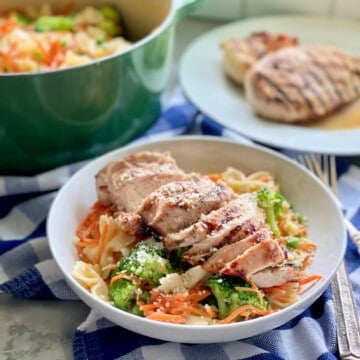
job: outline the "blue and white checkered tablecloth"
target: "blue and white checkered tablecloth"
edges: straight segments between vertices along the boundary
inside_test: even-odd
[[[330,288],[317,301],[303,313],[284,325],[259,335],[243,340],[226,343],[192,345],[166,342],[142,336],[124,329],[99,316],[95,311],[89,309],[89,314],[86,320],[78,326],[73,336],[73,354],[75,359],[143,359],[147,360],[170,359],[224,360],[235,359],[292,359],[321,360],[338,358],[334,312]],[[61,300],[77,299],[74,293],[67,287],[55,262],[51,257],[47,242],[45,226],[49,208],[59,189],[74,173],[88,162],[84,161],[55,169],[32,177],[10,176],[0,177],[0,292],[31,300],[36,299]],[[250,141],[202,115],[178,93],[151,129],[141,136],[142,140],[148,138],[178,136],[191,133],[221,136],[242,142]],[[360,168],[339,160],[339,196],[346,209],[346,215],[360,228]],[[360,257],[353,243],[349,240],[346,255],[346,262],[353,286],[358,307],[360,303]]]

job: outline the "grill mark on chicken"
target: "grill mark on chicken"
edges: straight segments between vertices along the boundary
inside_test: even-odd
[[[338,104],[342,102],[334,90],[334,88],[329,80],[327,76],[322,76],[324,72],[319,72],[319,70],[313,65],[315,64],[311,64],[308,68],[309,74],[317,84],[320,88],[320,90],[323,89],[326,94],[328,98],[328,99],[327,103],[334,108],[336,108]]]
[[[276,82],[276,79],[270,79],[270,77],[267,77],[267,80],[272,82],[273,85],[276,86],[276,90],[282,94],[285,94],[288,101],[294,108],[298,109],[305,103],[309,111],[309,116],[313,116],[317,113],[316,108],[316,99],[311,93],[310,95],[308,90],[313,92],[308,83],[303,76],[299,72],[298,76],[302,79],[302,86],[298,86],[301,84],[296,84],[296,82],[291,82],[289,78],[289,74],[285,73],[284,75],[285,83]],[[296,92],[297,96],[295,96],[294,92],[290,92],[289,88],[293,89]],[[261,75],[264,76],[264,74]],[[315,102],[315,104],[312,103]]]
[[[307,106],[310,112],[310,117],[314,116],[314,115],[316,112],[315,108],[311,100],[311,96],[308,97],[306,93],[306,90],[307,84],[305,83],[304,82],[305,88],[302,88],[302,89],[297,86],[293,84],[289,84],[289,86],[293,87],[298,93],[302,98]]]
[[[308,55],[314,65],[325,75],[332,87],[336,93],[337,97],[340,99],[340,103],[342,104],[347,100],[343,97],[341,89],[339,89],[338,84],[338,82],[333,78],[331,70],[328,70],[328,65],[323,63],[319,60],[317,59],[316,54],[315,55],[311,49],[311,48],[305,50],[307,55]],[[321,52],[321,50],[319,47],[319,52]]]
[[[233,240],[231,243],[226,244],[220,248],[215,252],[213,252],[203,261],[201,256],[197,257],[193,256],[190,262],[197,264],[203,262],[202,266],[206,270],[213,273],[219,273],[224,266],[226,264],[232,261],[237,257],[242,254],[248,249],[260,242],[272,238],[272,235],[270,231],[267,226],[263,226],[263,227],[247,236],[241,239],[238,238]]]
[[[275,95],[274,100],[284,100],[284,106],[289,109],[293,108],[297,108],[297,106],[288,95],[282,88],[278,86],[278,84],[274,82],[267,76],[263,73],[257,73],[258,77],[263,81],[267,83],[277,94]]]
[[[264,225],[264,216],[263,211],[259,210],[250,215],[244,215],[249,217],[245,218],[241,216],[237,219],[235,219],[221,227],[220,229],[210,234],[202,241],[196,243],[184,254],[184,258],[192,264],[198,264],[203,262],[225,245],[238,241],[252,234]]]
[[[291,62],[285,56],[284,58],[274,59],[273,66],[277,71],[276,73],[272,74],[272,81],[278,84],[279,90],[280,88],[284,94],[285,92],[296,108],[300,107],[304,101],[309,110],[309,117],[321,116],[324,114],[324,110],[329,103],[323,97],[321,89],[313,85],[307,69],[305,74],[301,68],[298,72],[294,72]],[[287,90],[289,87],[293,89],[297,92],[299,98],[301,99],[300,104],[297,103],[297,100],[293,98]],[[281,75],[281,82],[277,79]]]
[[[313,85],[312,81],[311,83],[311,77],[309,80],[308,74],[304,74],[300,73],[300,75],[302,78],[304,82],[305,87],[311,91],[315,96],[310,95],[308,99],[308,100],[311,105],[312,111],[314,115],[318,115],[322,116],[324,112],[324,110],[328,104],[328,103],[323,97],[321,89],[320,89]],[[304,91],[304,95],[306,98],[306,94]],[[318,105],[319,101],[321,106]],[[321,108],[321,111],[317,110]]]
[[[321,96],[325,89],[329,96],[333,95],[329,92],[329,87],[324,84],[329,83],[328,78],[323,76],[320,80],[319,76],[314,72],[313,66],[314,67],[312,63],[306,63],[306,67],[302,67],[298,60],[295,58],[288,57],[284,57],[280,59],[278,67],[282,70],[285,70],[288,74],[284,76],[295,76],[297,75],[302,77],[304,82],[306,86],[311,87],[311,89],[318,94],[325,105],[329,103],[328,99]],[[294,68],[298,68],[299,71],[294,72]],[[278,61],[275,57],[274,62]],[[314,83],[316,84],[314,87]]]
[[[170,182],[182,180],[186,177],[183,172],[167,165],[161,165],[157,167],[145,169],[139,169],[137,168],[129,170],[119,176],[114,175],[112,184],[111,185],[111,195],[113,203],[117,204],[119,210],[122,210],[128,212],[134,212],[138,207],[146,196],[161,186]]]
[[[262,58],[268,54],[282,48],[296,45],[298,43],[297,38],[281,33],[270,33],[263,31],[265,32],[256,32],[246,37],[239,37],[231,38],[222,42],[220,45],[223,51],[223,66],[225,74],[238,84],[243,85],[244,79],[246,74],[253,65]]]
[[[360,96],[360,81],[358,60],[341,52],[340,50],[323,46],[315,46],[309,47],[303,46],[283,49],[268,55],[258,62],[249,72],[245,81],[245,89],[246,97],[256,113],[272,119],[286,122],[305,121],[320,118],[334,111],[355,100]]]
[[[160,153],[144,151],[129,156],[112,162],[99,171],[95,176],[96,182],[96,189],[99,200],[106,206],[113,205],[117,211],[134,211],[141,202],[144,197],[161,185],[172,181],[179,180],[185,177],[185,173],[181,169],[177,167],[176,162],[171,156],[169,152]]]
[[[271,266],[277,265],[285,259],[285,253],[277,241],[271,239],[262,241],[246,250],[245,252],[226,264],[219,272],[223,273],[227,275],[240,277],[244,279],[248,279],[250,275]]]
[[[176,233],[168,234],[165,236],[163,240],[166,247],[171,250],[181,247],[186,247],[204,241],[209,236],[224,228],[224,226],[231,226],[230,222],[234,220],[237,222],[232,226],[237,227],[254,215],[257,208],[257,203],[255,194],[243,194],[232,200],[219,209],[215,209],[206,215],[202,215],[199,221]]]
[[[295,74],[293,67],[294,65],[292,60],[285,57],[281,58],[274,58],[272,64],[273,68],[277,71],[272,73],[272,77],[274,82],[278,83],[285,93],[287,92],[287,88],[290,87],[296,90],[300,98],[308,103],[309,110],[313,108],[312,107],[311,100],[306,97],[305,93],[303,93],[304,88],[310,88],[310,84],[307,80],[303,75],[302,70]],[[278,79],[280,74],[281,80]],[[291,98],[292,102],[295,100]]]
[[[254,53],[257,58],[259,58],[263,57],[266,53],[266,49],[265,45],[267,41],[265,34],[265,33],[259,34],[261,33],[256,33],[258,34],[254,34],[246,39],[245,43],[247,44],[252,53]],[[264,40],[262,46],[260,42],[255,40],[261,35],[265,35],[263,37]]]
[[[276,286],[280,286],[288,282],[292,281],[296,281],[303,278],[305,275],[304,271],[296,267],[292,264],[284,264],[281,266],[270,267],[255,273],[250,276],[250,280],[254,282],[257,287],[262,288],[268,288]]]
[[[145,198],[140,206],[134,214],[134,222],[131,221],[131,216],[125,217],[126,223],[121,219],[120,222],[127,230],[133,233],[147,233],[157,234],[158,239],[159,238],[169,233],[177,232],[199,220],[200,216],[220,207],[236,196],[232,189],[222,181],[213,182],[207,177],[197,174],[193,174],[188,176],[185,180],[168,183],[160,187]]]
[[[192,246],[188,251],[183,254],[184,258],[191,264],[195,265],[203,263],[216,252],[223,247],[227,245],[245,238],[255,233],[259,229],[259,225],[250,220],[246,220],[243,224],[236,225],[232,229],[220,231],[215,234],[208,236],[207,239],[202,242],[199,242]]]

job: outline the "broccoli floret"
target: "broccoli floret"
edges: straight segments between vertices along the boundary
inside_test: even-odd
[[[170,252],[169,259],[170,262],[174,269],[183,270],[187,268],[187,267],[191,265],[185,261],[183,257],[184,253],[191,247],[182,247],[184,248],[179,248],[174,250]]]
[[[169,261],[165,258],[166,254],[166,249],[159,243],[146,241],[140,243],[134,247],[127,257],[122,259],[116,272],[122,272],[130,275],[134,275],[142,279],[146,283],[153,285],[159,285],[159,279],[174,271]]]
[[[150,297],[150,293],[147,291],[142,291],[140,295],[139,296],[138,301],[141,301],[146,304],[147,303],[149,303]],[[134,307],[133,307],[131,311],[134,315],[143,316],[144,316],[144,314],[142,310],[140,308],[137,302]]]
[[[257,200],[258,206],[265,210],[266,217],[266,221],[270,226],[276,237],[280,237],[280,231],[277,224],[277,219],[282,215],[283,211],[283,204],[285,200],[283,196],[279,192],[275,192],[271,193],[267,188],[262,188],[257,191]]]
[[[11,18],[18,22],[19,23],[23,25],[27,25],[30,24],[31,20],[29,17],[22,13],[18,12],[15,12],[11,13]]]
[[[43,16],[38,18],[35,24],[35,28],[34,28],[36,32],[55,31],[63,31],[72,30],[74,25],[74,22],[72,18],[63,16]]]
[[[119,23],[121,20],[121,15],[119,11],[115,6],[109,5],[104,5],[100,7],[100,11],[103,16],[107,19],[109,19],[113,21],[114,22]]]
[[[145,303],[147,303],[150,297],[149,293],[141,290],[139,284],[133,281],[126,279],[119,279],[109,288],[109,298],[113,301],[115,306],[121,309],[143,317],[143,313],[140,309],[137,303],[138,301],[142,301]]]
[[[137,299],[139,291],[139,285],[131,280],[123,279],[118,279],[109,289],[109,296],[114,303],[116,307],[120,308],[126,311],[131,311],[136,304]]]
[[[267,310],[269,307],[269,303],[265,296],[258,296],[260,295],[258,291],[245,291],[241,288],[251,288],[250,284],[241,279],[224,275],[216,275],[208,278],[208,284],[212,292],[216,299],[219,312],[219,318],[224,319],[241,306],[249,304],[262,310]]]
[[[115,281],[109,290],[109,296],[117,307],[141,316],[142,312],[137,303],[139,301],[148,302],[150,296],[148,292],[143,291],[139,282],[131,280],[131,275],[142,280],[143,284],[155,285],[159,285],[159,279],[173,271],[171,264],[165,257],[166,253],[166,249],[159,243],[151,241],[146,241],[140,243],[133,248],[127,257],[124,257],[120,262],[118,268],[111,273],[111,277],[116,276],[119,272],[130,276],[130,278],[121,278]]]
[[[121,18],[120,12],[113,6],[109,5],[105,5],[100,8],[100,11],[104,17],[104,19],[98,26],[107,33],[107,35],[111,36],[115,36],[123,34],[122,33],[122,27],[120,26]]]

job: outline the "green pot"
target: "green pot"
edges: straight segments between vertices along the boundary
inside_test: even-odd
[[[4,174],[31,174],[69,163],[93,157],[118,147],[130,141],[151,126],[160,114],[160,96],[167,86],[172,60],[174,41],[174,26],[177,19],[191,10],[198,1],[180,0],[117,0],[112,2],[118,6],[124,17],[124,25],[130,39],[135,42],[130,49],[120,54],[100,59],[89,64],[50,72],[11,74],[0,74],[0,172]],[[19,8],[27,3],[26,0],[1,1],[0,11],[6,10],[6,2],[11,3],[11,8]],[[109,0],[77,1],[79,7],[109,3]],[[52,0],[53,5],[60,6],[68,1]],[[52,1],[31,1],[35,5]]]

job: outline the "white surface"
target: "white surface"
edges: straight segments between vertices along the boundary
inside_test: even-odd
[[[316,178],[293,161],[273,151],[253,145],[245,145],[215,137],[180,137],[180,138],[143,143],[122,148],[105,155],[88,164],[73,176],[59,192],[49,212],[47,227],[50,249],[68,284],[84,302],[112,321],[130,330],[148,336],[170,341],[190,343],[211,343],[229,341],[250,337],[281,325],[301,313],[320,296],[328,285],[344,254],[346,245],[345,231],[340,212],[328,189]],[[258,170],[268,170],[276,175],[284,195],[296,209],[306,216],[308,220],[310,238],[317,243],[317,250],[310,269],[311,273],[321,274],[324,278],[302,294],[298,302],[287,308],[267,316],[239,323],[220,325],[204,326],[168,324],[150,320],[127,313],[93,296],[73,278],[72,271],[78,258],[73,240],[78,224],[86,215],[96,198],[94,178],[98,171],[113,160],[144,150],[155,151],[170,151],[180,167],[186,171],[199,171],[207,174],[212,168],[222,172],[226,167],[231,166],[242,170],[246,173]]]
[[[221,63],[222,55],[219,44],[224,40],[236,36],[247,35],[254,31],[264,30],[271,31],[281,31],[298,36],[301,44],[327,44],[337,46],[349,54],[360,55],[360,45],[358,40],[360,32],[360,24],[347,20],[316,17],[280,17],[273,17],[255,18],[223,25],[196,39],[187,49],[180,62],[180,82],[185,93],[192,102],[204,113],[215,120],[254,140],[267,145],[295,150],[330,153],[340,155],[360,155],[360,128],[350,130],[334,131],[323,130],[296,125],[291,125],[264,120],[254,114],[244,99],[242,89],[229,81],[224,74]]]

